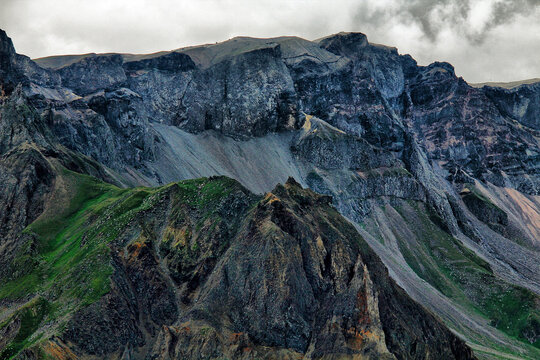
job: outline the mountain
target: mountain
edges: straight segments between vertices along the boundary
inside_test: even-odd
[[[32,60],[16,53],[9,37],[0,31],[0,181],[5,189],[0,197],[0,358],[242,358],[538,358],[540,354],[540,149],[538,141],[539,84],[524,84],[515,88],[473,87],[455,75],[452,65],[440,62],[421,67],[408,55],[400,55],[397,49],[370,43],[362,33],[340,33],[314,41],[291,37],[264,39],[238,37],[225,42],[145,55],[119,54],[69,55]]]
[[[528,79],[519,81],[505,82],[496,82],[474,83],[470,83],[471,86],[476,87],[480,87],[480,88],[484,86],[497,87],[508,89],[511,89],[526,84],[532,84],[540,82],[540,78],[531,78],[533,79]]]

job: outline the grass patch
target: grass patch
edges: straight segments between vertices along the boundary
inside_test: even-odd
[[[503,212],[499,207],[495,205],[492,201],[482,194],[480,190],[476,187],[473,185],[468,184],[464,189],[465,189],[469,190],[469,193],[465,194],[464,197],[468,197],[471,196],[476,198],[484,203],[488,206],[499,211]]]
[[[46,300],[42,298],[38,298],[33,300],[19,310],[3,324],[0,327],[1,328],[16,318],[20,323],[20,327],[14,339],[4,348],[0,354],[0,360],[6,360],[11,358],[20,352],[24,348],[32,344],[38,339],[31,341],[30,338],[38,328],[41,323],[49,316],[50,306]]]
[[[121,189],[92,177],[73,172],[62,168],[56,180],[55,192],[47,210],[23,231],[24,246],[20,250],[12,264],[12,278],[0,286],[0,299],[13,300],[27,299],[39,294],[39,298],[47,299],[47,307],[41,307],[30,302],[18,311],[24,321],[24,329],[3,353],[4,358],[9,358],[30,345],[27,340],[43,320],[45,308],[50,323],[80,308],[93,303],[110,291],[110,278],[113,273],[110,252],[111,243],[121,246],[130,239],[126,234],[127,229],[144,228],[142,221],[145,211],[153,209],[165,196],[172,195],[173,207],[182,208],[185,214],[197,213],[203,223],[211,223],[204,229],[213,234],[215,226],[208,219],[220,216],[214,211],[227,195],[240,186],[236,181],[224,177],[184,181],[157,188],[140,187],[128,189]],[[201,251],[199,242],[194,242],[181,250],[193,256]],[[40,310],[30,319],[26,307]]]
[[[414,202],[410,202],[407,206],[396,207],[397,211],[420,241],[412,243],[397,232],[398,243],[406,261],[417,274],[447,296],[490,320],[491,324],[511,337],[536,347],[540,349],[540,341],[534,338],[540,331],[540,299],[530,291],[507,283],[493,275],[490,265],[433,222],[431,211]]]

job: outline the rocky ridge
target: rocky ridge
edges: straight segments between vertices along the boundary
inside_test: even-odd
[[[55,245],[65,249],[84,243],[83,251],[70,258],[53,248],[50,268],[34,263],[32,272],[64,267],[57,278],[47,276],[37,300],[33,300],[25,306],[34,310],[41,321],[50,322],[51,328],[37,329],[38,333],[22,335],[19,325],[28,326],[23,310],[17,311],[5,320],[7,346],[1,354],[5,357],[16,353],[21,343],[36,344],[23,350],[21,357],[62,356],[69,359],[90,356],[102,358],[219,358],[225,356],[236,358],[281,357],[329,358],[337,356],[369,358],[423,358],[434,355],[446,358],[474,358],[470,349],[435,318],[412,300],[389,278],[386,268],[357,232],[330,204],[331,198],[303,189],[292,179],[261,198],[252,194],[236,182],[227,178],[212,178],[175,183],[159,189],[136,189],[128,192],[95,183],[103,192],[76,216],[64,232],[66,242]],[[46,216],[29,228],[39,242],[46,241],[49,221],[59,221]],[[42,332],[50,339],[36,343],[24,337]],[[94,284],[105,273],[111,273],[111,283]],[[87,229],[82,239],[77,239],[78,223]],[[68,309],[74,313],[64,321],[57,317]],[[78,299],[76,288],[87,293]],[[86,264],[92,264],[92,269],[80,272]]]

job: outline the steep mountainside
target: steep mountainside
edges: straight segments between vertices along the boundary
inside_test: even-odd
[[[413,301],[388,276],[386,268],[354,228],[329,205],[330,198],[302,189],[293,179],[262,197],[254,195],[228,177],[186,181],[155,189],[143,188],[123,190],[73,172],[64,172],[63,182],[77,184],[68,202],[81,201],[74,213],[46,212],[26,230],[28,245],[17,259],[17,266],[26,261],[24,270],[3,286],[3,296],[10,298],[28,297],[28,303],[3,319],[4,348],[1,356],[5,359],[25,346],[24,357],[54,356],[75,357],[86,356],[136,358],[249,358],[268,357],[295,358],[303,354],[310,359],[342,356],[376,358],[424,358],[429,355],[445,358],[472,358],[471,351],[431,315]],[[39,263],[28,260],[40,257]]]
[[[540,148],[538,140],[539,85],[532,83],[509,89],[469,86],[447,62],[422,66],[393,48],[369,43],[362,33],[341,33],[314,41],[291,37],[260,39],[240,37],[220,43],[146,55],[116,54],[88,54],[31,60],[17,53],[7,35],[0,31],[0,182],[5,189],[0,198],[0,326],[2,357],[27,356],[149,358],[219,358],[256,358],[269,351],[270,357],[336,358],[340,357],[437,358],[473,356],[464,344],[428,313],[435,314],[480,357],[536,358],[540,356]],[[227,179],[177,181],[225,174],[245,186]],[[329,204],[329,199],[299,186],[333,197],[332,204],[352,225],[341,218]]]

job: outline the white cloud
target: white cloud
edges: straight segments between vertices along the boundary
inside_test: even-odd
[[[494,2],[491,0],[481,0],[473,3],[467,18],[467,24],[472,32],[479,33],[483,32],[488,25],[492,15]]]

